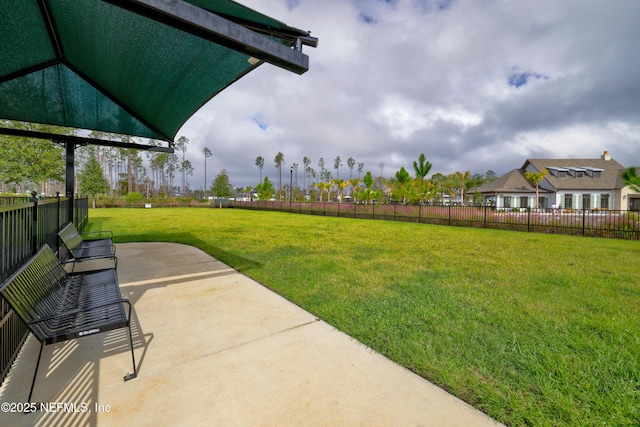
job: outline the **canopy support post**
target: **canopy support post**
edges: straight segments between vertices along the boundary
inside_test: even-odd
[[[73,223],[75,206],[74,192],[75,170],[75,144],[72,142],[65,142],[66,154],[66,169],[65,190],[65,194],[69,201],[68,217],[68,221]]]

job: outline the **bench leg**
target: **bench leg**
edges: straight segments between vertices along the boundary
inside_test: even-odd
[[[133,379],[137,377],[137,368],[135,362],[134,348],[132,336],[131,325],[131,314],[132,306],[130,302],[126,301],[129,306],[129,315],[128,320],[129,318],[128,328],[129,334],[130,344],[132,359],[133,368],[133,372],[132,374],[128,374],[124,377],[124,381],[127,381]]]
[[[34,388],[35,383],[38,371],[39,364],[41,359],[42,352],[44,347],[44,342],[41,342],[41,345],[35,370],[34,375],[31,386],[27,403],[31,403],[31,399]]]

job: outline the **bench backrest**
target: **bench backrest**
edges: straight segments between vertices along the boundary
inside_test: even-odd
[[[73,253],[77,248],[81,246],[83,242],[83,238],[78,232],[74,225],[70,221],[58,234],[61,239],[66,247]]]
[[[0,293],[29,327],[39,340],[44,339],[47,334],[45,329],[46,325],[33,325],[28,322],[52,315],[65,304],[65,283],[68,279],[68,275],[49,246],[45,244],[33,257],[4,283],[0,287]]]

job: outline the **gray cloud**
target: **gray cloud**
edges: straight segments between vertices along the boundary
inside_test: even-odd
[[[402,166],[412,171],[412,163],[422,152],[433,165],[432,172],[450,173],[457,170],[483,173],[490,169],[500,174],[522,165],[527,157],[598,157],[605,149],[626,166],[640,164],[640,80],[637,76],[640,65],[640,3],[623,0],[578,0],[525,2],[504,0],[399,0],[395,1],[367,0],[242,0],[244,4],[296,27],[310,30],[320,41],[316,49],[305,47],[312,69],[300,76],[266,64],[235,83],[201,109],[179,132],[191,140],[189,155],[197,174],[189,180],[193,189],[203,185],[203,146],[214,151],[207,168],[209,181],[225,167],[234,186],[256,185],[260,175],[254,159],[262,155],[266,160],[263,174],[275,180],[274,156],[283,151],[287,168],[308,156],[314,168],[322,156],[331,172],[336,155],[342,157],[341,177],[349,175],[346,161],[350,156],[377,175],[382,161],[385,176],[391,176]]]

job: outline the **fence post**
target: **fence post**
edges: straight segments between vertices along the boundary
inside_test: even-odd
[[[450,227],[451,223],[451,212],[452,206],[453,205],[449,204],[448,209],[448,224]]]
[[[56,231],[59,232],[60,230],[60,193],[58,192],[56,192],[56,207],[57,205],[56,214],[56,223],[55,228],[56,226]]]
[[[586,213],[586,209],[583,209],[582,212],[583,213],[582,218],[582,235],[584,238],[585,234],[585,225]]]
[[[531,215],[531,214],[531,208],[527,209],[528,215],[527,228],[527,232],[530,232]]]
[[[60,198],[60,193],[58,192],[56,192],[57,207],[56,214],[56,232],[58,232],[61,230],[60,225],[60,213],[61,209]],[[56,243],[59,244],[59,242]]]
[[[486,202],[484,208],[483,226],[485,228],[487,228],[487,207]]]
[[[36,255],[38,248],[37,236],[38,232],[38,203],[37,194],[36,190],[31,192],[31,197],[30,201],[33,202],[32,223],[32,231],[31,229],[32,237],[32,254]]]

